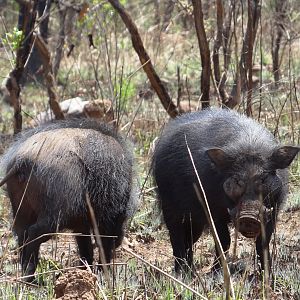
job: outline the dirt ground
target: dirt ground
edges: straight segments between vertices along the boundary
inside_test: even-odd
[[[144,237],[140,234],[133,234],[127,235],[123,243],[122,247],[116,250],[115,263],[126,263],[133,256],[125,250],[129,249],[147,261],[161,268],[168,273],[173,273],[173,264],[172,249],[169,241],[167,229],[163,226],[159,232],[156,232],[153,238]],[[275,235],[270,245],[271,249],[276,248],[278,253],[278,249],[286,248],[286,251],[297,260],[300,267],[300,210],[292,212],[280,212]],[[77,250],[75,242],[72,238],[65,236],[48,242],[43,244],[41,248],[41,256],[53,259],[53,248],[57,249],[56,252],[56,259],[62,258],[62,264],[75,265],[78,261]],[[196,266],[201,273],[205,273],[209,271],[213,262],[214,256],[214,243],[211,234],[206,231],[195,245],[195,256]],[[238,234],[236,251],[237,259],[244,260],[248,263],[252,264],[251,257],[253,257],[255,246],[254,240],[248,239]],[[234,237],[235,231],[231,227],[231,233],[232,241],[229,256],[233,260],[234,242]],[[201,263],[202,268],[199,269]]]
[[[55,288],[56,297],[63,300],[76,299],[75,294],[80,295],[81,299],[95,299],[96,281],[96,277],[88,271],[75,269],[67,270],[70,267],[78,265],[79,261],[77,253],[77,248],[73,237],[66,233],[43,244],[42,244],[40,252],[41,261],[54,261],[59,268],[64,268],[64,270],[55,282]],[[156,232],[150,237],[135,233],[131,233],[127,235],[124,241],[123,246],[116,250],[116,256],[113,263],[127,264],[132,259],[136,259],[126,249],[135,253],[150,263],[155,265],[170,274],[174,275],[173,268],[173,264],[172,249],[168,237],[168,233],[164,225],[160,230]],[[278,269],[284,269],[286,265],[291,261],[300,267],[300,210],[292,212],[281,212],[279,218],[276,229],[275,238],[271,244],[271,248],[275,257],[274,263]],[[210,234],[206,231],[195,246],[195,258],[196,266],[200,276],[210,271],[214,257],[214,244]],[[253,268],[253,261],[255,245],[254,241],[250,240],[238,235],[236,252],[238,260],[244,261],[246,265],[249,264]],[[18,266],[18,256],[10,245],[9,250],[6,254],[2,252],[2,257],[5,256],[5,266],[12,265]],[[1,249],[5,249],[5,245],[9,238],[9,231],[1,232]],[[229,254],[232,260],[233,255],[234,241]],[[232,241],[234,240],[234,229],[231,227]],[[17,275],[12,272],[11,276]],[[280,255],[284,255],[283,259]]]
[[[167,230],[163,227],[161,232],[159,233],[160,239],[147,239],[146,242],[142,240],[140,236],[128,236],[129,243],[129,247],[148,261],[152,263],[158,263],[166,268],[165,271],[171,271],[173,266],[172,249],[168,239],[168,235]],[[277,224],[275,241],[273,238],[276,247],[286,247],[297,256],[300,267],[300,210],[292,212],[281,212]],[[210,233],[206,231],[195,245],[195,257],[196,261],[199,256],[203,256],[208,265],[203,268],[204,273],[206,269],[213,261],[214,244]],[[246,238],[238,234],[237,243],[237,257],[244,256],[247,252],[249,256],[254,251],[255,245],[254,241]],[[233,228],[231,228],[231,235],[232,241],[230,251],[230,256],[233,256],[234,240],[234,235],[235,233]],[[118,250],[118,257],[121,258],[124,250]]]

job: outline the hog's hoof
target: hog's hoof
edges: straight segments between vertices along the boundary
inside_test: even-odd
[[[230,273],[230,274],[234,275],[232,274],[236,274],[243,275],[246,271],[247,269],[245,263],[242,261],[237,261],[235,262],[230,262],[228,265]]]
[[[194,266],[190,266],[185,262],[183,261],[182,263],[176,266],[174,270],[176,275],[176,278],[180,279],[189,278],[195,278],[197,274]]]
[[[34,275],[36,267],[35,264],[31,263],[32,262],[26,263],[24,262],[22,265],[23,269],[23,273],[22,280],[28,283],[37,284],[37,280],[35,275]]]
[[[228,262],[228,266],[230,274],[233,275],[237,274],[242,275],[246,271],[246,267],[245,263],[241,261],[236,261],[238,262]],[[217,262],[212,266],[212,268],[211,272],[215,275],[220,274],[224,271],[219,262]]]

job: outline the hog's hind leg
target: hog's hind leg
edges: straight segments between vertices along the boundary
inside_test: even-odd
[[[264,240],[261,234],[257,237],[256,242],[256,251],[261,265],[260,268],[261,270],[265,270],[266,265],[268,268],[270,272],[272,270],[271,269],[272,262],[270,254],[269,245],[275,226],[276,214],[275,208],[272,214],[272,216],[270,220],[265,226],[265,236]],[[264,251],[266,254],[267,261],[266,262],[264,255]]]
[[[185,242],[186,260],[190,270],[194,271],[193,258],[193,247],[194,243],[198,240],[202,233],[203,229],[203,224],[198,222],[193,221],[191,217],[186,217],[184,222],[185,234]],[[194,220],[196,219],[195,217]]]
[[[183,216],[176,220],[172,219],[171,223],[169,218],[165,218],[167,227],[169,231],[170,239],[173,250],[173,254],[175,258],[175,272],[178,273],[181,271],[188,272],[193,272],[193,244],[197,241],[200,236],[202,231],[202,227],[198,226],[194,226],[189,216]]]
[[[55,233],[55,226],[49,224],[49,220],[46,218],[39,218],[36,223],[32,225],[28,228],[27,235],[27,239],[24,241],[23,248],[21,251],[21,264],[23,273],[26,277],[25,280],[29,282],[34,280],[34,276],[29,276],[34,274],[38,263],[39,257],[39,250],[41,243],[48,241],[51,237],[50,233]]]
[[[99,230],[102,236],[101,240],[105,258],[105,263],[110,263],[113,257],[114,251],[115,249],[121,245],[123,238],[125,233],[124,230],[126,219],[126,214],[124,213],[120,213],[119,215],[114,218],[104,225],[105,224],[103,224],[99,226]],[[99,260],[102,264],[101,258],[99,258]]]
[[[90,234],[90,230],[87,226],[87,228],[83,228],[76,232],[81,232],[82,234],[83,235],[78,235],[76,236],[76,240],[78,247],[80,258],[86,261],[89,266],[90,264],[90,267],[93,263],[93,249],[92,242]]]

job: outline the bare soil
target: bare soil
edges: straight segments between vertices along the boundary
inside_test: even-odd
[[[79,260],[77,252],[77,248],[73,237],[66,233],[43,244],[42,244],[40,252],[41,261],[54,261],[59,269],[64,269],[55,283],[55,294],[57,298],[66,300],[73,299],[96,299],[95,296],[99,290],[96,283],[97,277],[90,272],[79,269],[68,270],[68,267],[79,265]],[[129,249],[150,263],[160,268],[166,272],[174,275],[173,266],[172,248],[169,241],[167,229],[162,225],[159,230],[155,232],[151,236],[138,233],[129,233],[124,240],[123,246],[116,250],[116,255],[114,262],[118,269],[118,264],[127,264],[130,260],[135,259],[126,249]],[[274,261],[272,265],[284,275],[287,268],[296,268],[300,269],[300,209],[292,212],[281,212],[278,219],[276,231],[271,246]],[[253,272],[258,268],[254,258],[255,248],[254,240],[247,239],[239,235],[237,236],[236,247],[236,255],[234,255],[234,241],[235,231],[231,227],[232,241],[232,245],[229,255],[229,259],[235,263],[242,262],[247,268],[249,273]],[[200,277],[209,274],[214,258],[215,253],[213,240],[211,235],[207,230],[195,245],[195,258],[196,268]],[[0,248],[2,251],[0,257],[5,257],[6,271],[8,265],[19,266],[17,253],[13,248],[13,240],[9,234],[8,223],[3,223],[6,218],[0,219],[2,225],[6,226],[7,230],[0,232],[1,237]],[[19,275],[16,271],[19,267],[10,272],[4,271],[5,276],[12,278]],[[279,295],[275,294],[272,299],[284,299],[281,291]],[[4,250],[8,241],[10,241],[6,254]]]
[[[56,299],[65,300],[79,299],[88,300],[93,300],[97,299],[96,287],[96,283],[97,277],[89,271],[78,269],[73,269],[75,270],[70,270],[66,272],[56,280],[54,288],[55,292]]]
[[[149,262],[157,264],[163,267],[165,271],[172,271],[173,266],[172,249],[168,237],[168,231],[164,228],[158,233],[158,238],[143,240],[140,235],[133,235],[128,237],[129,242],[129,247]],[[290,255],[296,256],[300,268],[300,210],[290,212],[280,212],[277,224],[275,236],[270,245],[271,248],[285,247],[290,251]],[[199,257],[202,257],[201,262],[202,267],[201,272],[207,272],[210,268],[214,258],[214,245],[212,237],[209,232],[205,232],[196,244],[195,247],[195,260],[199,262]],[[236,252],[237,259],[249,259],[253,253],[255,248],[255,244],[254,240],[248,239],[238,234]],[[232,241],[229,256],[233,257],[235,231],[231,227],[231,235]],[[124,254],[124,250],[122,249],[116,252],[118,253],[117,260],[121,258]]]

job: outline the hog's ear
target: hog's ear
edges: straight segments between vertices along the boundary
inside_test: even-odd
[[[206,152],[211,160],[216,166],[218,168],[221,170],[227,168],[230,164],[231,166],[232,161],[229,156],[225,151],[220,148],[213,148],[206,150]]]
[[[291,146],[283,146],[278,149],[274,151],[270,158],[271,167],[274,169],[283,169],[288,167],[291,163],[297,154],[300,150],[300,148],[299,147]]]

